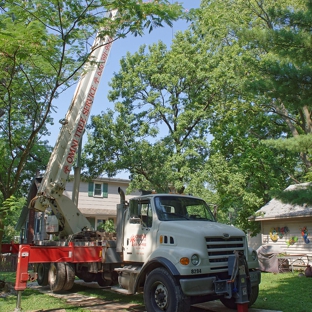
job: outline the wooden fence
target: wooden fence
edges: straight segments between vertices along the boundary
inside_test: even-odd
[[[0,254],[0,272],[15,272],[17,268],[17,254]]]

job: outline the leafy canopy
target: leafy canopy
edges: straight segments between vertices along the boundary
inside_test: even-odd
[[[0,120],[0,141],[2,161],[0,167],[0,191],[4,201],[13,195],[17,197],[25,195],[32,179],[37,171],[42,170],[47,162],[51,150],[42,138],[48,135],[47,125],[53,122],[50,116],[51,112],[57,109],[54,105],[54,100],[66,89],[77,82],[82,71],[83,66],[90,58],[90,48],[96,34],[101,36],[110,35],[113,41],[130,34],[139,35],[143,33],[145,29],[151,30],[156,27],[171,23],[182,15],[182,7],[176,3],[172,4],[165,0],[146,2],[134,0],[89,0],[85,1],[75,0],[71,1],[41,0],[28,1],[18,0],[9,0],[0,3],[0,111],[3,115]],[[0,242],[7,211],[0,205]],[[118,15],[114,21],[106,13],[113,9],[118,9]]]

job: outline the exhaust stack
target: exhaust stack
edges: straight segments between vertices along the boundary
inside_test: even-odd
[[[123,190],[119,187],[118,188],[118,192],[120,196],[120,204],[117,204],[117,226],[116,230],[117,234],[117,242],[116,251],[121,253],[124,250],[122,249],[123,243],[123,214],[126,207],[125,194]]]

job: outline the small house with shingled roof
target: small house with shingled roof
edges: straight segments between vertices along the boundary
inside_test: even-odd
[[[278,250],[280,253],[289,254],[305,254],[312,259],[312,205],[306,204],[293,204],[284,202],[280,199],[274,198],[255,213],[255,215],[249,219],[261,223],[260,241],[262,246],[274,246],[274,250]],[[312,183],[302,183],[304,184],[291,185],[284,191],[295,191],[306,190],[310,187],[312,187]]]

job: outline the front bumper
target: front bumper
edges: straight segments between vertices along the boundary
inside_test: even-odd
[[[216,281],[221,281],[214,276],[209,277],[205,276],[206,277],[190,278],[182,278],[180,279],[180,283],[183,293],[188,296],[192,296],[213,295],[217,295],[218,293],[215,288]],[[259,285],[261,281],[261,273],[259,270],[257,270],[249,272],[251,287]],[[230,280],[225,280],[228,281]]]

